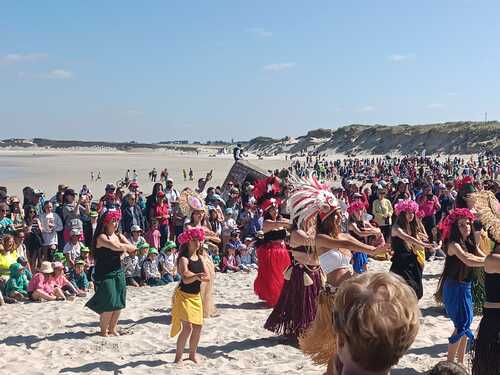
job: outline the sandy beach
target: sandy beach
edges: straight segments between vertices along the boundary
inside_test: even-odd
[[[262,304],[253,293],[253,283],[256,273],[246,274],[217,274],[215,296],[220,316],[206,321],[201,339],[199,352],[203,361],[198,367],[186,362],[183,366],[173,364],[176,338],[169,338],[171,296],[175,286],[132,288],[128,289],[127,306],[121,316],[120,325],[130,333],[116,339],[96,336],[98,317],[84,306],[87,297],[70,302],[30,303],[4,306],[0,309],[2,316],[0,323],[0,373],[52,374],[65,373],[124,374],[172,373],[181,374],[222,374],[238,372],[245,374],[321,374],[323,369],[316,367],[296,348],[287,345],[282,338],[275,336],[262,327],[271,311]],[[0,164],[5,173],[1,185],[7,186],[10,194],[20,194],[22,187],[28,185],[42,189],[51,197],[59,184],[63,182],[78,190],[86,182],[100,197],[106,183],[115,181],[122,177],[127,169],[137,169],[142,191],[150,193],[152,184],[147,178],[148,171],[154,166],[157,170],[167,167],[178,188],[194,186],[194,182],[183,182],[182,168],[193,168],[195,179],[202,177],[210,170],[214,170],[213,185],[222,183],[233,162],[231,156],[211,157],[205,155],[150,152],[134,153],[78,151],[0,151]],[[424,296],[420,303],[423,315],[421,329],[416,341],[392,373],[397,374],[425,374],[435,363],[444,358],[447,350],[447,338],[452,330],[452,324],[445,315],[443,309],[435,304],[433,297],[443,265],[442,260],[427,264],[424,275]],[[286,166],[284,158],[251,161],[266,170]],[[369,270],[389,270],[390,262],[370,261]],[[90,170],[101,171],[103,180],[95,184],[90,184]],[[479,323],[477,318],[472,329]]]
[[[220,316],[205,321],[201,338],[199,351],[202,362],[199,366],[186,362],[182,365],[173,364],[176,338],[169,338],[171,294],[176,286],[128,288],[127,305],[120,318],[121,329],[129,333],[115,339],[97,336],[97,316],[83,306],[88,298],[80,298],[72,302],[55,302],[8,305],[1,309],[2,315],[0,341],[0,373],[52,374],[67,373],[118,374],[154,374],[161,373],[192,374],[226,374],[238,372],[244,374],[322,374],[322,369],[314,366],[297,348],[286,345],[283,339],[275,336],[262,327],[271,310],[266,308],[252,292],[255,273],[217,274],[215,289],[215,299]],[[444,262],[436,261],[427,265],[424,274],[424,296],[420,303],[423,315],[421,329],[414,344],[392,373],[401,375],[424,374],[446,355],[447,338],[453,327],[441,308],[434,303],[433,296]],[[390,262],[370,261],[369,270],[388,270]],[[476,329],[478,322],[476,318],[472,329]]]

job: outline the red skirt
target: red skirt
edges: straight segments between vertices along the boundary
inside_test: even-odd
[[[268,306],[273,307],[277,304],[284,284],[284,272],[291,264],[290,256],[284,242],[273,241],[259,246],[256,250],[258,261],[258,272],[257,277],[254,283],[254,291],[260,299],[266,302]]]

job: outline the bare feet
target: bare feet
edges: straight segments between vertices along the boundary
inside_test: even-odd
[[[199,364],[199,362],[196,356],[194,355],[189,355],[189,360],[197,364]]]
[[[105,332],[101,332],[103,331],[99,332],[99,335],[102,337],[108,337],[108,335],[107,331]]]
[[[120,333],[116,330],[114,330],[109,333],[111,336],[115,336],[116,337],[120,336]]]
[[[183,356],[179,357],[176,356],[174,360],[174,363],[178,364],[182,363],[182,357]]]

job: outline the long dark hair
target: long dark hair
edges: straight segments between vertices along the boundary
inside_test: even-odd
[[[477,255],[477,249],[472,222],[469,220],[471,228],[471,232],[467,238],[463,239],[458,226],[458,220],[456,220],[451,227],[449,238],[444,242],[443,247],[447,255],[443,271],[438,284],[438,289],[435,295],[435,299],[440,303],[442,300],[444,282],[452,272],[456,270],[456,274],[458,277],[458,281],[463,281],[467,276],[471,268],[467,266],[461,261],[453,259],[448,254],[448,246],[453,243],[459,244],[466,252]]]
[[[403,211],[397,216],[395,224],[405,232],[411,236],[415,238],[416,238],[418,229],[418,225],[416,215],[414,212],[414,219],[410,222],[408,222],[406,217],[406,213],[407,212]]]
[[[189,259],[189,242],[180,245],[179,250],[177,261],[177,265],[178,267],[179,263],[181,257],[185,257]],[[196,253],[199,256],[201,256],[203,252],[203,245],[201,245],[201,240],[200,242],[200,246]]]
[[[91,243],[91,253],[92,257],[94,257],[97,247],[97,240],[100,235],[104,233],[105,233],[105,226],[104,220],[107,215],[108,211],[101,215],[100,215],[97,221],[96,227]]]
[[[339,213],[335,211],[322,221],[318,214],[317,219],[317,234],[323,234],[331,236],[333,238],[337,238],[339,233],[341,232],[341,228],[337,225],[336,220],[338,214]]]

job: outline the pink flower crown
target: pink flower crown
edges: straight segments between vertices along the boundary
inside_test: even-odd
[[[356,200],[349,205],[347,209],[348,213],[351,214],[357,211],[360,211],[366,208],[365,204],[360,200]]]
[[[179,235],[178,240],[178,241],[181,245],[187,243],[193,239],[197,238],[200,242],[205,240],[205,233],[203,229],[198,227],[197,228],[193,228],[185,230],[184,232]]]
[[[472,221],[475,220],[475,215],[469,209],[465,208],[456,208],[450,212],[442,222],[438,226],[442,233],[442,238],[445,242],[449,237],[451,233],[451,228],[453,224],[457,222],[461,218],[466,218]]]
[[[121,217],[121,212],[118,210],[108,210],[104,215],[103,222],[104,224],[108,224],[112,221],[114,220],[118,222],[120,221]]]
[[[397,216],[398,214],[398,217],[401,212],[410,212],[417,213],[419,209],[418,205],[415,201],[411,200],[402,200],[395,205],[395,211]]]

